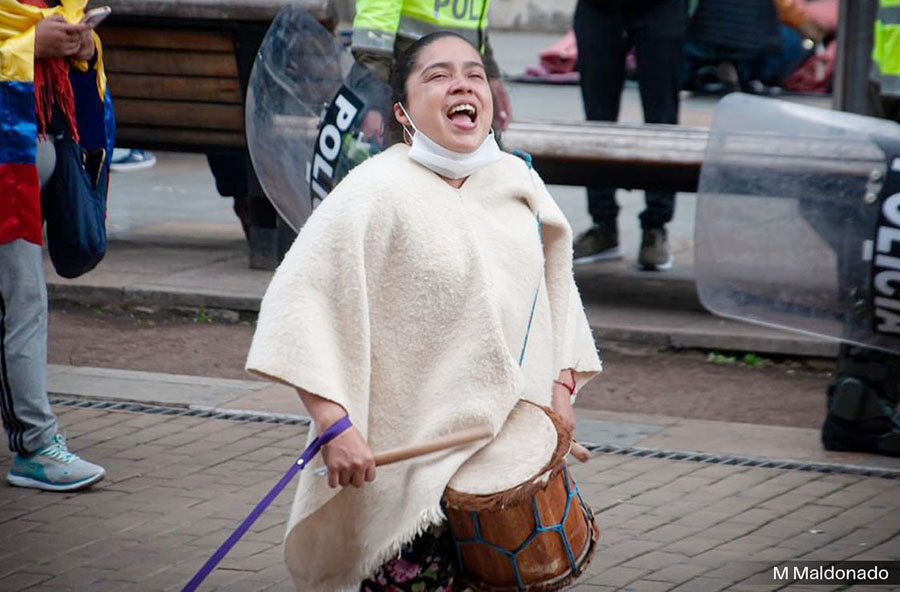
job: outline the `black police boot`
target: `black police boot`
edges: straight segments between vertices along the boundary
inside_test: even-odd
[[[900,457],[900,413],[896,410],[900,377],[900,358],[874,350],[842,345],[838,362],[838,373],[829,385],[827,392],[827,414],[822,430],[822,441],[826,450],[867,452]]]

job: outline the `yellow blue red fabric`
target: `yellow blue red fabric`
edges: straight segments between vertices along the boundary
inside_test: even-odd
[[[36,163],[38,132],[34,84],[35,62],[34,48],[36,24],[44,18],[57,14],[62,15],[68,22],[77,23],[82,18],[87,0],[64,0],[55,8],[41,8],[21,3],[17,0],[0,0],[0,244],[22,239],[41,245],[42,218],[40,194]],[[79,130],[92,130],[95,139],[99,130],[102,141],[101,147],[111,147],[105,117],[111,107],[102,62],[102,51],[99,38],[93,34],[98,53],[91,69],[86,63],[75,63],[70,75],[87,72],[93,84],[86,87],[85,83],[73,84],[76,104],[75,115]]]

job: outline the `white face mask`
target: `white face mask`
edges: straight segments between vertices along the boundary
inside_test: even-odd
[[[467,177],[479,169],[487,165],[500,160],[502,153],[491,131],[479,147],[472,152],[464,153],[456,152],[443,147],[434,141],[418,129],[402,104],[398,103],[403,112],[409,120],[415,133],[411,133],[404,125],[404,132],[412,138],[412,145],[408,157],[442,176],[451,179],[459,179]]]

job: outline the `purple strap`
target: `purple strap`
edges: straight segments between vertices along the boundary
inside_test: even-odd
[[[352,426],[348,416],[344,416],[324,431],[321,435],[317,436],[274,487],[263,498],[238,527],[215,552],[185,587],[181,592],[193,592],[215,568],[218,564],[280,493],[300,470],[302,470],[323,446]]]

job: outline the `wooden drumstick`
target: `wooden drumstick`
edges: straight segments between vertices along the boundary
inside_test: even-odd
[[[591,455],[590,451],[582,445],[573,439],[572,442],[570,452],[575,458],[581,462],[586,462],[590,459]]]
[[[375,455],[375,466],[382,466],[421,456],[426,454],[459,446],[483,439],[492,437],[493,433],[489,424],[483,424],[438,437],[430,441],[404,447],[399,447],[382,452]],[[323,467],[315,471],[316,476],[327,476],[327,470]]]
[[[490,425],[485,424],[462,430],[436,438],[431,441],[409,446],[396,448],[376,454],[375,461],[376,466],[382,466],[424,455],[429,453],[455,447],[493,436]]]

